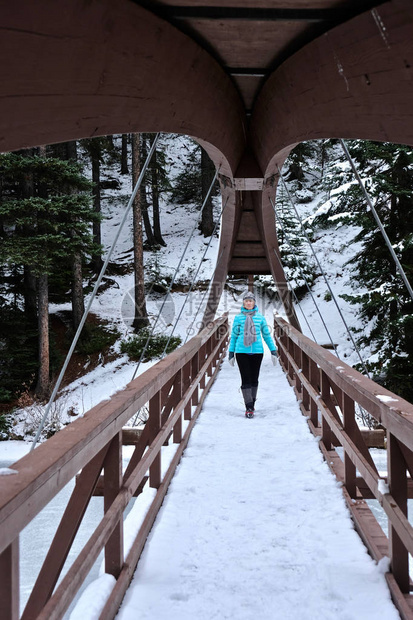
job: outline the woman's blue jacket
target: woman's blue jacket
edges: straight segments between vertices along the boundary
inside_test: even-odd
[[[259,313],[257,307],[255,307],[256,312],[252,316],[256,332],[257,339],[251,346],[247,347],[244,344],[244,325],[245,323],[247,310],[245,308],[241,308],[241,312],[235,316],[232,328],[229,348],[229,352],[240,353],[263,353],[264,349],[262,339],[263,337],[270,351],[276,351],[277,349],[273,340],[271,333],[264,316]]]

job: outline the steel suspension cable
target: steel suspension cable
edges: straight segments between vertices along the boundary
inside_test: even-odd
[[[57,380],[34,439],[31,446],[31,451],[35,448],[48,416],[52,405],[56,396],[77,343],[89,312],[96,295],[102,279],[105,273],[111,257],[136,196],[142,183],[147,168],[151,160],[161,133],[157,133],[152,144],[146,160],[142,168],[134,189],[130,197],[129,201],[115,237],[109,250],[94,287],[87,305],[71,344],[64,363]]]
[[[298,307],[303,317],[304,321],[305,321],[314,341],[318,344],[316,338],[316,337],[311,327],[305,314],[302,309],[297,296],[294,289],[288,281],[287,284],[296,304],[296,307]],[[275,249],[274,248],[274,253],[276,253]]]
[[[367,203],[373,215],[392,257],[398,271],[405,285],[413,302],[413,289],[399,260],[377,212],[369,195],[364,185],[357,169],[346,145],[343,139],[339,139],[345,155],[349,162],[354,174],[363,193]]]
[[[209,287],[206,287],[203,295],[199,304],[196,312],[188,329],[187,330],[187,335],[185,339],[184,344],[186,343],[190,334],[191,334],[194,323],[197,317],[205,299],[207,292],[210,290]],[[218,264],[224,252],[224,250],[222,250],[217,260],[217,264]],[[211,286],[213,286],[213,279],[211,282]]]
[[[278,225],[279,225],[283,233],[288,246],[295,259],[297,266],[299,269],[300,273],[304,280],[308,291],[321,320],[333,348],[337,355],[337,350],[327,326],[311,289],[308,281],[295,253],[292,245],[286,232],[280,217],[277,211],[275,202],[270,198]],[[317,342],[314,335],[310,327],[311,333],[313,335],[313,339]],[[305,319],[310,328],[308,321],[305,316]]]
[[[219,173],[219,169],[217,169],[204,200],[192,230],[183,251],[169,286],[165,295],[159,311],[157,315],[154,323],[147,338],[138,362],[133,373],[132,380],[134,380],[141,364],[149,344],[166,302],[166,300],[172,289],[191,240],[201,218],[205,206],[209,198]]]
[[[361,356],[359,349],[356,343],[340,308],[335,295],[330,285],[311,242],[308,234],[304,226],[293,199],[279,168],[277,164],[278,172],[290,202],[293,208],[302,231],[308,243],[312,253],[322,274],[322,275],[340,316],[350,339],[367,376],[370,377],[368,370],[364,361]]]
[[[290,283],[290,282],[286,280],[288,290],[289,290],[294,300],[297,307],[300,311],[315,342],[317,343],[317,341],[312,329],[309,323],[307,318],[302,309],[299,301],[294,289]],[[275,249],[274,247],[274,253],[276,256],[279,261],[279,258]]]
[[[221,211],[220,215],[215,224],[207,246],[202,255],[198,265],[197,270],[195,274],[192,279],[190,287],[186,294],[183,304],[179,312],[172,329],[162,354],[162,359],[165,355],[168,347],[173,334],[182,315],[185,306],[191,292],[193,288],[200,269],[203,261],[211,245],[212,240],[220,222],[226,207],[228,203],[229,198],[228,196]]]

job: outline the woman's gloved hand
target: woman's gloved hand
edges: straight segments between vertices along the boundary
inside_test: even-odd
[[[234,352],[229,352],[228,359],[229,362],[231,366],[234,366],[235,362],[235,356]]]
[[[271,351],[271,360],[274,366],[276,366],[277,362],[278,356],[277,350],[273,350],[275,351]]]

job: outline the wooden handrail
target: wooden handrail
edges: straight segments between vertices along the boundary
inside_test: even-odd
[[[171,436],[181,455],[205,397],[212,384],[228,343],[228,316],[223,316],[210,325],[184,345],[146,371],[109,400],[98,405],[12,466],[18,474],[0,478],[0,583],[8,583],[3,577],[12,573],[11,587],[0,586],[0,615],[2,619],[13,620],[17,618],[18,584],[14,549],[18,546],[19,533],[62,488],[82,469],[85,473],[82,484],[76,486],[50,550],[22,617],[26,620],[34,618],[61,618],[89,571],[101,550],[106,547],[106,566],[118,566],[116,577],[122,574],[123,556],[122,534],[124,510],[137,489],[144,481],[155,462],[160,463],[162,448]],[[113,493],[113,485],[119,465],[122,428],[140,407],[157,396],[164,410],[162,425],[155,434],[149,429],[154,428],[151,416],[144,431],[136,444],[127,478],[122,477],[117,492]],[[99,478],[102,465],[106,472],[104,477],[105,515],[53,595],[53,590],[85,509]],[[160,506],[159,497],[167,491],[166,476],[155,485],[159,488],[154,505]],[[182,438],[182,415],[190,424]],[[78,515],[74,524],[69,524],[71,510]],[[123,580],[117,591],[126,589],[127,583]],[[170,400],[164,401],[173,384]],[[151,487],[155,479],[150,473],[149,480]],[[155,519],[157,510],[150,512]],[[168,470],[169,480],[173,473]],[[113,534],[120,530],[120,536]],[[87,469],[92,462],[96,464]]]
[[[299,332],[277,315],[274,320],[274,334],[280,354],[280,361],[289,381],[293,385],[302,412],[307,418],[311,431],[321,439],[319,444],[329,466],[343,485],[344,495],[360,535],[375,559],[380,560],[385,554],[390,557],[391,573],[385,574],[393,598],[403,618],[412,618],[413,600],[410,594],[408,555],[413,555],[413,528],[407,518],[407,500],[408,494],[407,471],[413,479],[413,405],[404,399],[372,381]],[[387,452],[388,474],[385,479],[381,478],[364,441],[355,417],[355,402],[359,405],[387,431]],[[385,536],[368,506],[363,499],[365,495],[377,498],[389,519],[389,539]],[[338,444],[343,448],[344,460],[340,458],[335,448]]]
[[[186,364],[207,340],[209,336],[225,324],[226,319],[222,318],[215,322],[213,328],[205,328],[201,333],[146,371],[109,400],[98,404],[35,450],[16,462],[12,467],[19,475],[0,477],[0,553],[4,550],[17,532],[22,530],[38,513],[91,459],[91,454],[96,455],[140,408],[170,379]],[[18,514],[20,505],[26,502],[28,496],[32,497],[32,501],[23,514]]]
[[[295,329],[280,317],[276,317],[276,332],[287,333],[289,338],[321,368],[334,383],[374,417],[376,421],[392,432],[395,436],[413,451],[413,404],[384,388],[345,363],[327,350],[317,344]],[[385,399],[389,399],[387,405]]]

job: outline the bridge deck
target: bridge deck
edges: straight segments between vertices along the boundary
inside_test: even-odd
[[[243,417],[237,370],[232,368],[225,362],[212,389],[158,517],[118,616],[118,620],[141,619],[171,620],[227,618],[248,619],[314,619],[398,618],[380,569],[368,555],[353,527],[341,493],[300,413],[293,393],[279,367],[273,368],[268,358],[264,358],[256,417],[250,421]]]

